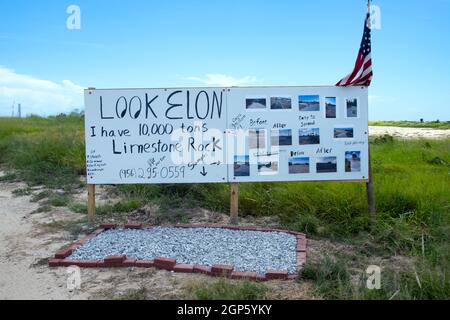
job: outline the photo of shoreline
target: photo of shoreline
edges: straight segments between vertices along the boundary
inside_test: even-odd
[[[308,157],[291,157],[288,164],[289,166],[289,174],[294,174],[309,173],[310,171],[310,158]]]
[[[335,157],[321,157],[323,158],[318,158],[316,164],[316,169],[317,173],[332,173],[337,172],[337,158]]]
[[[343,138],[353,138],[354,136],[354,129],[352,128],[335,128],[334,131],[334,138],[338,138],[336,139]]]
[[[264,98],[247,98],[246,101],[246,109],[249,110],[262,110],[266,109],[266,99]]]
[[[271,132],[271,145],[274,146],[287,146],[292,145],[292,130],[290,129],[272,129]]]
[[[336,112],[337,112],[336,108],[337,106],[336,101],[336,97],[326,97],[325,100],[326,118],[336,118]]]
[[[300,95],[299,98],[299,111],[320,111],[320,96],[318,95]]]
[[[287,97],[272,97],[270,98],[271,104],[271,109],[274,110],[281,110],[292,109],[292,103],[291,98]]]
[[[359,151],[349,151],[345,152],[345,171],[348,172],[360,172],[361,170],[361,152]]]
[[[246,176],[250,176],[250,166],[249,155],[244,155],[246,156],[234,156],[234,176],[239,177]]]
[[[306,129],[299,129],[299,144],[302,145],[320,144],[320,133],[319,128],[308,128]]]

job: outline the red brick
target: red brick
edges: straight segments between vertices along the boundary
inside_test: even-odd
[[[176,264],[176,259],[160,257],[158,257],[154,259],[154,263],[155,267],[171,271]]]
[[[255,226],[242,226],[241,230],[254,231],[260,231],[258,230],[259,228]]]
[[[231,278],[236,279],[244,279],[257,280],[258,276],[259,275],[255,272],[232,272],[231,277]]]
[[[72,266],[77,266],[77,264],[79,261],[80,260],[75,260],[63,259],[65,260],[61,260],[60,265],[63,266],[67,267]]]
[[[129,224],[125,224],[124,228],[127,229],[141,229],[143,228],[143,224],[133,223],[127,223]]]
[[[59,259],[51,259],[48,261],[49,267],[56,267],[61,266],[61,261],[63,260]]]
[[[101,228],[105,230],[118,228],[117,227],[117,225],[115,224],[101,224],[100,227]]]
[[[97,260],[78,260],[73,264],[83,268],[91,268],[98,267],[99,261]]]
[[[88,236],[92,236],[94,237],[105,231],[105,229],[103,228],[99,228],[97,229],[92,233]]]
[[[136,260],[135,263],[135,267],[146,268],[154,267],[154,261],[152,260]]]
[[[186,273],[192,273],[193,271],[194,265],[184,264],[177,264],[173,267],[173,271],[175,272]]]
[[[306,251],[306,245],[307,241],[305,237],[299,236],[297,238],[297,252],[302,252]]]
[[[259,228],[258,231],[265,232],[273,232],[273,229],[269,228]]]
[[[198,265],[194,265],[193,272],[196,273],[207,274],[211,274],[211,267],[207,266]]]
[[[265,275],[258,274],[256,280],[259,281],[263,282],[268,280]]]
[[[96,236],[96,235],[91,234],[89,235],[84,237],[76,241],[74,244],[82,245],[84,244]]]
[[[287,270],[270,270],[266,272],[266,275],[265,275],[268,280],[277,279],[287,279],[288,275],[288,274]]]
[[[241,228],[242,227],[238,226],[228,225],[230,226],[226,226],[220,227],[224,229],[235,230],[241,230]]]
[[[134,259],[127,259],[121,264],[125,267],[135,267],[136,265],[136,260]]]
[[[105,264],[121,264],[125,261],[127,257],[124,255],[111,255],[113,256],[108,256],[104,258],[104,260]]]
[[[195,228],[196,226],[192,224],[177,224],[173,226],[176,228]]]
[[[62,249],[58,251],[55,255],[55,258],[58,259],[63,259],[71,255],[73,251],[74,250],[69,247],[69,248]]]
[[[288,275],[287,279],[290,280],[295,280],[299,277],[298,276],[297,274],[292,274]]]
[[[211,267],[211,272],[213,275],[220,276],[230,276],[234,268],[234,267],[230,265],[216,264]]]
[[[297,261],[297,270],[298,272],[301,268],[302,270],[303,265],[306,264],[306,252],[297,252],[296,263]]]

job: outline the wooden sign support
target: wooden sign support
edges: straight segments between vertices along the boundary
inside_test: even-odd
[[[88,184],[88,220],[90,224],[92,224],[94,220],[95,212],[95,207],[96,209],[95,202],[95,185],[93,184]]]
[[[239,184],[237,183],[231,183],[230,192],[230,224],[237,225],[238,223],[238,206],[239,192],[238,188]]]
[[[366,183],[366,190],[368,205],[368,211],[372,218],[374,218],[376,213],[376,209],[375,198],[373,181],[372,170],[372,165],[370,147],[369,145],[369,152],[368,156],[369,164],[369,178],[367,182]]]

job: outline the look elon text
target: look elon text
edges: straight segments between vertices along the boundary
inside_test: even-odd
[[[98,98],[98,113],[95,118],[99,119],[98,125],[89,125],[90,137],[111,138],[113,154],[177,152],[182,151],[182,145],[178,142],[170,142],[162,136],[172,135],[175,131],[189,134],[198,132],[203,133],[209,131],[208,121],[215,119],[221,119],[223,115],[224,95],[222,90],[204,90],[192,92],[191,90],[171,90],[156,94],[145,93],[133,96],[122,96],[112,99],[106,99],[101,94]],[[205,145],[201,144],[197,146],[192,136],[187,144],[189,149],[196,151],[214,151],[218,144],[218,139],[213,136],[211,142]],[[134,137],[147,137],[152,140],[148,142],[130,143],[129,139]],[[121,126],[119,120],[123,120],[125,125]]]

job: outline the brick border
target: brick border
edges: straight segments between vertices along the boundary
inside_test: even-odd
[[[288,274],[287,270],[269,270],[264,274],[260,274],[253,272],[240,272],[234,271],[234,266],[228,265],[218,264],[211,266],[182,264],[178,264],[175,259],[164,257],[157,257],[152,260],[136,260],[123,255],[108,256],[101,260],[73,260],[67,259],[76,249],[106,230],[119,228],[118,224],[102,224],[100,227],[90,234],[72,244],[57,251],[54,258],[49,260],[49,267],[57,267],[78,266],[84,268],[107,267],[131,267],[148,268],[153,267],[170,271],[184,273],[198,273],[213,276],[217,276],[228,277],[234,279],[247,279],[256,281],[281,280],[292,280],[297,279],[298,274]],[[149,229],[157,227],[176,228],[215,228],[245,231],[274,232],[283,232],[295,236],[297,241],[296,250],[297,272],[301,270],[306,262],[307,256],[307,239],[305,234],[293,231],[279,229],[250,226],[238,226],[206,224],[164,224],[160,226],[151,226],[145,227],[141,224],[133,223],[128,223],[123,226],[124,229]]]

